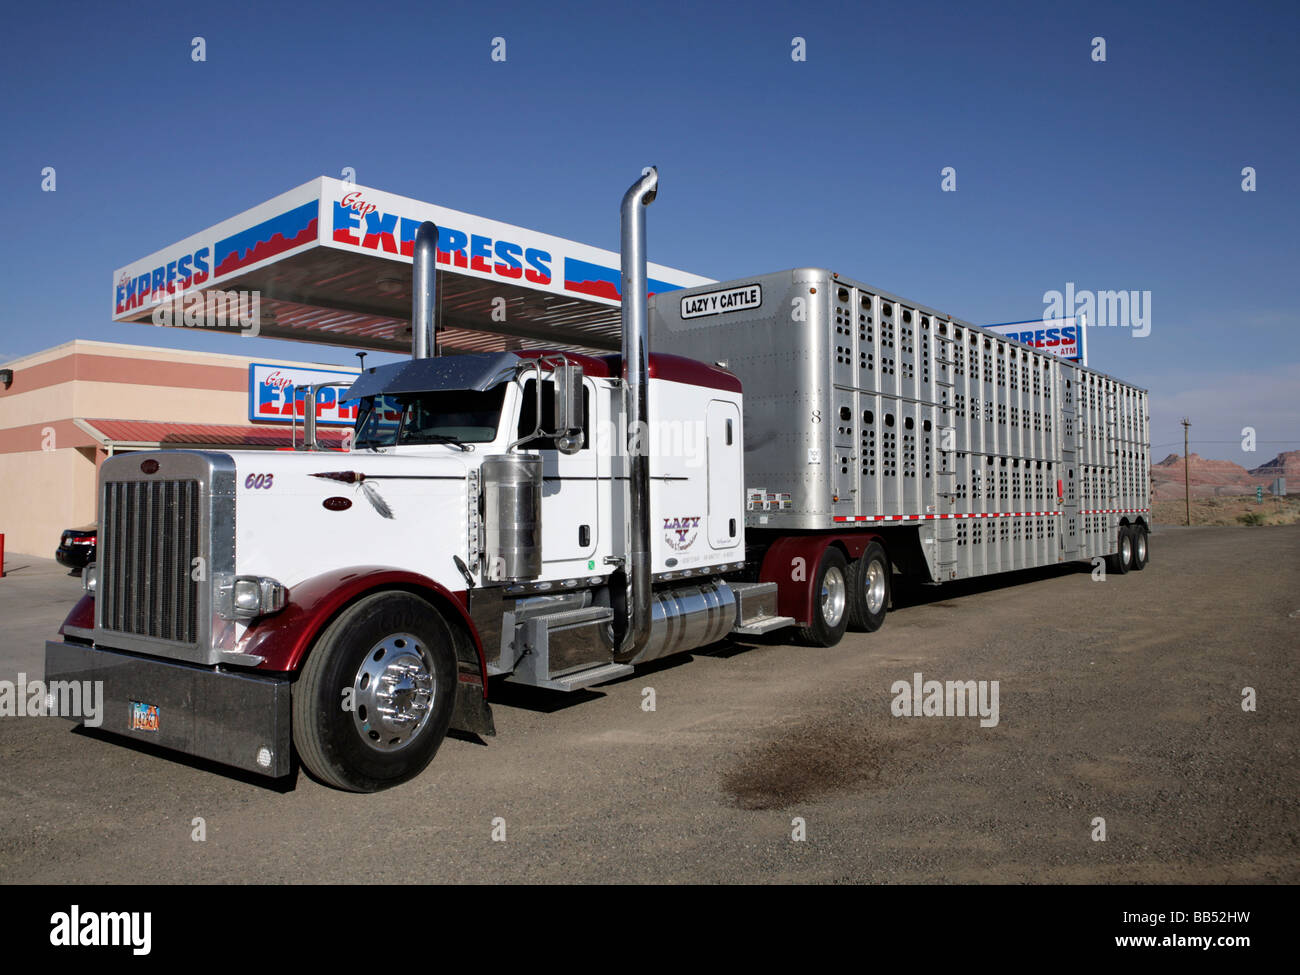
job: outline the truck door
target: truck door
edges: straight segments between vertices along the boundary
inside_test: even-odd
[[[542,538],[543,563],[592,558],[596,550],[599,527],[599,487],[596,446],[592,438],[592,430],[598,429],[591,412],[597,400],[589,380],[583,380],[583,395],[585,424],[583,448],[568,456],[555,448],[553,439],[543,438],[524,445],[522,449],[539,452],[543,463]],[[517,436],[526,436],[536,428],[536,379],[528,379],[524,385]],[[553,383],[544,380],[542,392],[542,430],[554,429],[553,402]]]
[[[741,431],[739,410],[734,403],[713,399],[707,407],[706,418],[708,496],[708,536],[713,549],[733,548],[739,544],[743,525],[743,487]]]

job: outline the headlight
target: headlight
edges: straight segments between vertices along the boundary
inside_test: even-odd
[[[93,563],[83,568],[82,573],[82,586],[84,591],[93,593],[96,589],[97,575],[96,564]]]
[[[232,596],[232,616],[236,619],[249,619],[277,612],[283,608],[287,600],[287,589],[276,580],[264,577],[251,577],[245,576],[235,578]]]

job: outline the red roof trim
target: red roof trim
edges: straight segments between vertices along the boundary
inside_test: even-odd
[[[247,446],[288,447],[292,445],[292,431],[287,427],[259,427],[235,425],[182,423],[115,419],[88,419],[84,421],[109,441],[129,443],[158,443],[168,446],[177,446],[189,444],[214,444],[235,447]],[[318,428],[317,437],[321,446],[340,446],[344,435],[342,430]],[[301,444],[303,435],[300,427],[296,437]]]

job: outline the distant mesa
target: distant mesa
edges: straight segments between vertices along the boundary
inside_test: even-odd
[[[1250,474],[1256,478],[1271,480],[1277,477],[1284,477],[1288,479],[1288,485],[1292,484],[1294,480],[1300,480],[1300,450],[1280,452],[1271,460],[1260,466],[1250,470]]]
[[[1287,451],[1258,467],[1249,470],[1231,461],[1206,459],[1193,452],[1189,454],[1186,477],[1193,497],[1210,497],[1218,495],[1254,494],[1257,487],[1262,486],[1267,490],[1276,477],[1287,477],[1289,487],[1300,484],[1300,451]],[[1151,467],[1152,496],[1158,500],[1184,497],[1184,468],[1182,455],[1173,453]]]

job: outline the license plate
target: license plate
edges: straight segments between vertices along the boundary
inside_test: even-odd
[[[159,729],[159,710],[157,706],[141,702],[130,701],[129,730],[137,730],[156,733]]]

